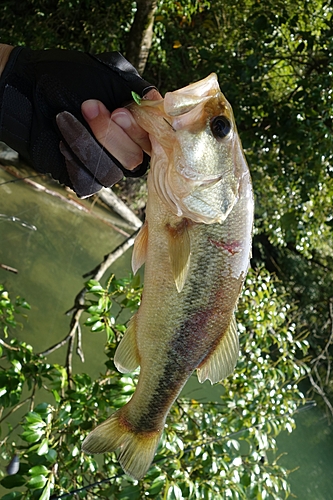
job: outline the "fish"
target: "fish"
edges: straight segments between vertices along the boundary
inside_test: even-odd
[[[251,253],[254,201],[250,173],[237,130],[231,106],[221,92],[216,74],[212,73],[207,78],[165,95],[164,99],[154,101],[142,99],[139,105],[134,103],[130,109],[139,125],[148,132],[152,145],[151,164],[147,179],[148,193],[145,221],[134,243],[132,265],[134,274],[145,263],[143,295],[139,309],[129,322],[128,327],[115,352],[114,363],[121,373],[132,372],[140,366],[140,372],[135,392],[129,402],[96,427],[84,440],[82,450],[88,453],[104,453],[120,449],[118,459],[125,473],[138,480],[146,474],[152,464],[164,427],[169,410],[195,369],[200,383],[209,380],[212,384],[221,381],[233,372],[239,353],[239,342],[235,315],[235,311],[248,269]]]

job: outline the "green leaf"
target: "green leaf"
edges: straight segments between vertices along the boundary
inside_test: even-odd
[[[165,478],[162,476],[158,476],[160,477],[155,478],[151,485],[149,489],[149,494],[151,495],[155,495],[159,493],[163,487],[165,483]]]
[[[0,484],[4,487],[8,489],[21,486],[25,484],[27,482],[26,481],[23,476],[16,474],[8,476],[7,476],[3,478],[0,482]]]
[[[29,443],[34,443],[38,441],[41,437],[43,435],[43,431],[42,430],[38,431],[34,431],[26,430],[28,431],[24,431],[21,435],[21,438]]]
[[[95,315],[97,316],[92,316],[88,318],[87,319],[84,324],[87,326],[89,326],[99,321],[100,321],[100,316]]]
[[[42,474],[46,474],[49,472],[47,468],[43,465],[37,465],[29,469],[29,474],[33,476],[41,475]]]
[[[30,423],[34,423],[43,422],[43,421],[40,414],[35,412],[28,412],[25,417],[27,422]]]
[[[2,500],[19,500],[23,497],[23,493],[15,491],[16,492],[11,492],[5,495],[0,499]]]
[[[48,439],[46,438],[45,437],[42,441],[42,442],[37,451],[37,453],[39,456],[44,455],[48,453]]]
[[[104,288],[101,286],[99,282],[94,280],[89,280],[91,281],[87,282],[88,291],[91,292],[104,292]]]
[[[138,485],[132,485],[125,487],[120,493],[119,491],[117,498],[120,500],[120,499],[129,500],[133,498],[139,498],[139,497],[141,490],[140,486]]]
[[[51,391],[53,392],[52,393],[54,397],[56,402],[59,403],[61,400],[61,398],[58,391],[55,389]]]
[[[43,419],[46,419],[50,411],[50,407],[49,407],[48,403],[41,403],[34,408],[35,412],[39,413]]]
[[[47,478],[43,475],[38,475],[31,478],[27,485],[28,485],[29,488],[36,489],[43,488],[45,485],[47,481]]]
[[[105,329],[105,324],[101,321],[96,321],[91,328],[91,329],[94,333],[96,331],[101,331]]]
[[[51,487],[50,483],[48,482],[43,491],[39,499],[40,500],[49,500],[50,497]]]
[[[53,463],[55,462],[57,458],[57,453],[55,449],[49,448],[48,453],[47,451],[46,458],[47,458],[49,462]]]
[[[103,308],[104,309],[100,304],[96,305],[90,305],[92,306],[88,307],[87,312],[92,313],[90,314],[98,313],[96,314],[103,312]]]

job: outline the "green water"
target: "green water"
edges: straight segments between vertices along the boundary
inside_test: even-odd
[[[117,223],[117,219],[97,207],[93,208],[94,216],[43,192],[38,192],[21,182],[0,185],[0,214],[7,216],[0,218],[0,263],[18,269],[18,274],[10,273],[0,268],[0,281],[14,294],[20,294],[31,304],[32,308],[24,325],[22,336],[40,352],[63,338],[68,333],[70,318],[64,314],[72,305],[76,295],[84,285],[83,274],[93,269],[102,261],[104,256],[118,246],[127,237],[115,231],[100,219],[105,218],[111,223]],[[87,329],[83,339],[83,347],[87,355],[93,348],[94,356],[88,356],[86,366],[82,367],[78,358],[74,356],[74,369],[86,370],[93,374],[103,369],[101,361],[105,339],[104,334],[92,334]],[[128,275],[130,268],[130,251],[117,261],[115,270],[111,268],[110,273],[115,271],[118,277]],[[54,355],[58,361],[65,355],[66,346]],[[12,178],[0,170],[0,183]],[[134,230],[126,228],[130,234]]]
[[[333,425],[329,426],[325,415],[321,409],[317,408],[313,408],[307,411],[301,411],[296,418],[296,429],[290,434],[284,432],[279,435],[278,442],[279,453],[287,452],[280,460],[281,464],[290,470],[297,468],[290,476],[289,479],[292,489],[292,493],[300,500],[333,500]]]
[[[83,274],[91,270],[102,261],[103,256],[119,245],[126,237],[110,228],[102,219],[107,219],[109,223],[119,224],[119,219],[94,206],[93,215],[79,210],[45,193],[37,192],[21,182],[1,184],[13,178],[0,169],[0,211],[5,217],[0,217],[0,263],[16,268],[19,274],[12,274],[0,268],[0,282],[6,285],[12,296],[19,294],[27,299],[32,307],[20,336],[35,347],[36,351],[41,351],[65,337],[69,330],[69,317],[64,314],[73,304],[74,298],[84,284]],[[333,500],[333,426],[329,427],[322,411],[316,407],[297,415],[297,429],[291,434],[283,433],[278,440],[279,454],[288,453],[280,458],[281,463],[290,470],[300,467],[289,476],[293,493],[299,500]],[[103,370],[105,336],[100,333],[93,334],[87,329],[83,329],[83,349],[87,359],[83,366],[78,357],[74,356],[74,370],[87,372],[94,376]],[[218,400],[222,386],[211,387],[208,382],[201,387],[193,376],[182,393],[199,400],[208,399]],[[129,251],[110,268],[119,277],[129,274],[131,252]],[[49,357],[51,361],[65,361],[66,346]]]

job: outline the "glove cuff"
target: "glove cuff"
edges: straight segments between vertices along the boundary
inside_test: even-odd
[[[127,82],[132,89],[142,97],[149,91],[152,89],[158,89],[147,81],[142,78],[132,64],[126,59],[119,53],[119,52],[115,51],[110,53],[107,52],[96,55],[92,54],[86,54],[99,62],[109,67],[113,71],[118,74],[121,78]]]

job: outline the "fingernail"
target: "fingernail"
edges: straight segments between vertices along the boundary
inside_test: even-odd
[[[127,129],[131,127],[133,123],[132,122],[131,118],[126,112],[122,112],[118,111],[111,115],[112,120],[123,129]]]
[[[83,103],[82,102],[81,110],[83,115],[85,119],[89,121],[94,119],[98,116],[100,112],[99,105],[97,100],[88,100]]]

